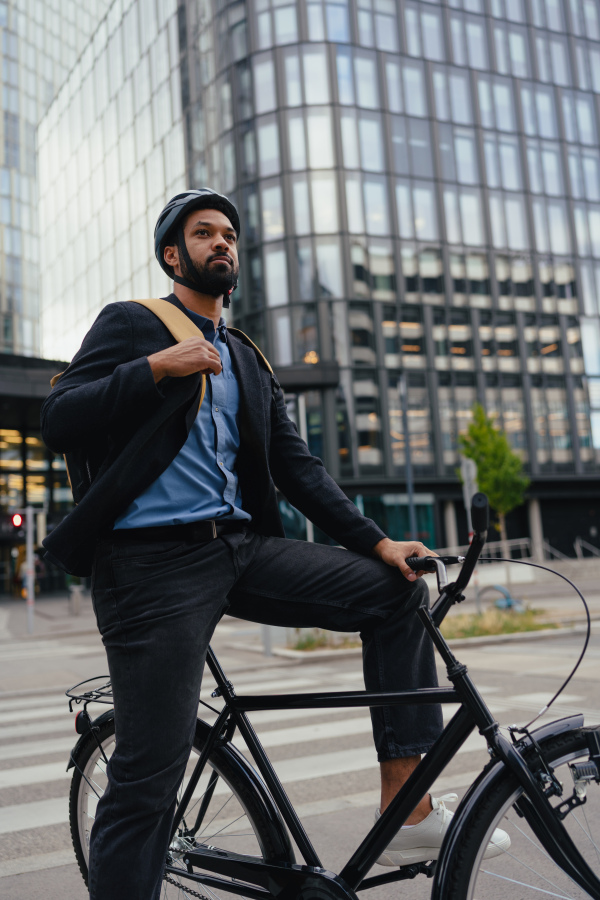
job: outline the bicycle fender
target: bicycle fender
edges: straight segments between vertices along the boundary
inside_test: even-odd
[[[70,753],[66,771],[68,771],[75,766],[80,754],[84,743],[94,737],[89,729],[88,731],[80,736],[76,744]],[[92,721],[92,727],[101,727],[108,721],[114,718],[114,709],[108,710]]]
[[[431,900],[446,900],[449,888],[447,881],[450,873],[450,862],[457,846],[461,841],[461,832],[463,823],[497,780],[505,777],[510,772],[501,759],[492,759],[484,768],[478,777],[468,789],[458,807],[443,842],[434,877]],[[583,726],[585,717],[581,714],[576,714],[543,725],[531,732],[537,743],[543,744],[548,739]],[[522,745],[526,749],[532,742],[526,737]]]
[[[254,794],[255,798],[259,800],[263,810],[263,814],[270,822],[273,829],[278,835],[280,843],[279,853],[283,859],[295,862],[295,856],[288,831],[281,814],[262,779],[238,749],[230,742],[217,743],[214,753],[227,753],[228,763],[237,769],[239,777],[247,783],[248,792]],[[197,719],[196,726],[196,733],[204,743],[211,730],[210,726],[201,719]],[[245,810],[244,798],[240,796],[238,798]]]

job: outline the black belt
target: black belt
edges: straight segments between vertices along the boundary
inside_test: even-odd
[[[117,529],[110,532],[110,539],[120,541],[181,541],[193,543],[208,541],[212,540],[224,534],[236,533],[246,531],[248,523],[243,521],[218,522],[214,520],[205,520],[196,522],[167,526],[125,529]]]

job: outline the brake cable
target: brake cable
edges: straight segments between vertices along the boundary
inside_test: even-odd
[[[574,676],[580,665],[587,650],[591,634],[591,620],[589,607],[583,595],[577,586],[566,576],[546,566],[528,561],[519,559],[512,559],[493,557],[481,557],[478,559],[493,562],[505,562],[525,565],[547,571],[563,579],[573,588],[580,598],[583,604],[586,615],[586,635],[583,647],[576,663],[569,675],[552,698],[537,714],[529,723],[521,728],[515,728],[515,731],[524,732],[528,730],[552,705],[560,695]]]

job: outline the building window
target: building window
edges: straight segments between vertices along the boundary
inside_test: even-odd
[[[405,112],[410,115],[421,117],[427,116],[428,112],[424,75],[422,64],[415,62],[397,62],[389,60],[386,63],[386,75],[388,99],[388,105],[391,112]]]
[[[547,88],[531,85],[524,85],[521,89],[521,99],[525,132],[528,135],[534,136],[538,135],[544,138],[554,139],[558,137],[555,110],[554,94],[551,88]]]
[[[446,121],[452,121],[458,124],[467,125],[472,125],[472,109],[470,87],[468,75],[460,70],[447,67],[435,67],[433,74],[433,81],[436,112],[437,118]]]
[[[398,215],[398,225],[399,233],[402,238],[415,238],[425,241],[438,240],[438,220],[434,184],[428,182],[396,180],[396,204]]]
[[[516,131],[516,123],[511,82],[504,79],[479,76],[478,89],[481,121],[484,128],[495,128],[501,131]]]
[[[487,45],[487,38],[484,20],[473,17],[464,17],[453,15],[450,21],[454,63],[458,65],[466,65],[476,69],[489,69],[489,53]]]
[[[20,168],[20,146],[19,123],[19,117],[15,113],[4,111],[4,154],[5,166],[8,168]]]

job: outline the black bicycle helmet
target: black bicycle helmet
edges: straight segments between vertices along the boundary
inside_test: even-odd
[[[169,243],[177,241],[189,271],[193,270],[183,235],[183,222],[187,215],[195,209],[217,209],[224,213],[230,221],[239,239],[240,231],[240,222],[239,215],[235,206],[228,198],[209,188],[205,187],[197,190],[188,190],[175,196],[168,202],[159,215],[155,228],[154,237],[155,255],[160,266],[170,278],[196,291],[198,286],[192,281],[177,276],[172,267],[167,264],[164,259],[164,249]],[[227,297],[223,305],[228,306]]]

